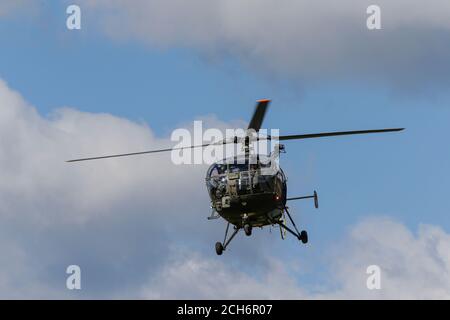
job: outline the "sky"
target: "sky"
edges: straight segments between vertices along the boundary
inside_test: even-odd
[[[366,25],[368,1],[271,1],[136,0],[14,1],[0,0],[0,251],[0,298],[127,299],[191,298],[224,299],[242,298],[253,299],[448,299],[450,295],[450,204],[449,195],[450,153],[445,139],[450,135],[450,60],[450,5],[447,0],[417,1],[376,1],[381,9],[382,30],[368,30]],[[320,206],[317,211],[309,201],[289,204],[298,225],[309,232],[309,244],[301,245],[293,236],[281,241],[278,229],[254,230],[252,238],[239,234],[222,256],[215,256],[214,243],[223,239],[225,220],[208,221],[209,198],[203,181],[207,165],[175,166],[165,154],[73,164],[63,162],[73,157],[138,151],[171,146],[170,135],[175,128],[191,128],[194,120],[203,120],[204,127],[226,129],[247,124],[258,98],[273,99],[262,127],[280,129],[280,134],[295,134],[327,131],[406,127],[402,133],[320,139],[287,142],[280,162],[288,178],[288,196],[299,196],[318,191]],[[66,29],[66,7],[76,3],[81,9],[81,30]],[[67,266],[76,264],[81,267],[81,290],[66,289]],[[369,290],[366,285],[369,265],[379,265],[381,272],[381,290]]]

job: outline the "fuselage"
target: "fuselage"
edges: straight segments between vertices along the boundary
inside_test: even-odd
[[[242,159],[236,158],[231,158],[225,159],[210,166],[207,172],[206,179],[206,183],[211,202],[212,209],[229,222],[239,227],[246,223],[250,224],[257,227],[271,224],[281,218],[285,206],[287,189],[286,178],[283,172],[279,166],[267,156],[260,155],[255,158],[253,157]]]

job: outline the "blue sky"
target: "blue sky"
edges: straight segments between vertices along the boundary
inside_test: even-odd
[[[283,156],[281,163],[289,177],[289,195],[294,196],[311,193],[315,189],[319,192],[320,210],[313,209],[312,203],[293,203],[291,207],[298,222],[309,232],[311,244],[302,248],[292,238],[274,246],[281,249],[274,257],[289,260],[295,255],[306,267],[295,276],[302,285],[315,288],[328,279],[329,263],[321,254],[331,250],[339,240],[346,246],[345,240],[349,230],[368,217],[383,216],[399,222],[415,234],[420,223],[439,226],[446,232],[450,231],[449,203],[447,193],[449,189],[450,153],[445,140],[450,134],[448,123],[450,113],[447,79],[442,80],[441,75],[427,80],[421,79],[421,69],[408,71],[419,79],[405,88],[384,79],[390,77],[388,69],[377,74],[367,73],[363,78],[357,71],[339,77],[316,74],[312,80],[268,68],[259,60],[247,61],[243,50],[239,55],[231,51],[220,55],[175,41],[166,46],[149,43],[133,36],[117,39],[102,31],[87,4],[81,31],[68,31],[65,27],[65,1],[57,5],[45,2],[36,13],[18,12],[0,18],[0,36],[2,40],[0,66],[0,76],[45,118],[51,119],[56,109],[67,106],[88,113],[106,113],[149,126],[158,139],[168,139],[172,130],[203,116],[213,115],[220,121],[249,120],[257,99],[268,98],[273,100],[264,123],[265,128],[279,128],[282,134],[309,133],[325,131],[401,127],[407,128],[402,133],[309,140],[286,143],[287,154]],[[209,205],[200,170],[193,170],[199,177],[192,185],[196,195],[185,194],[201,212],[191,218],[188,228],[195,232],[198,218],[199,233],[211,227],[218,240],[222,238],[222,224],[204,221],[209,212]],[[209,236],[205,239],[172,239],[175,245],[183,243],[190,249],[212,257],[214,263],[221,258],[245,271],[245,258],[239,261],[246,251],[254,248],[248,240],[239,255],[229,252],[217,259],[212,249],[213,239]],[[88,257],[98,250],[106,248],[87,245],[80,247],[69,241],[70,252],[90,266],[91,274],[101,273],[104,263]],[[126,232],[134,233],[133,227],[115,216],[105,232],[112,235],[123,224]],[[87,297],[105,297],[111,288],[98,282]],[[47,259],[45,266],[57,269],[70,259],[70,255],[59,259]],[[56,286],[60,278],[54,278],[43,271],[38,279],[45,279]],[[148,235],[135,243],[158,243],[162,240]],[[96,230],[101,221],[95,220],[84,227],[91,231]],[[41,238],[43,243],[64,236],[55,231],[52,238]],[[261,239],[266,233],[257,234],[255,245],[269,241]],[[121,265],[133,270],[136,258]],[[127,290],[132,291],[139,278],[127,283]],[[433,60],[433,47],[429,50],[427,60]],[[238,247],[245,238],[240,238],[231,245]],[[268,256],[269,252],[259,249],[257,255]],[[126,212],[127,201],[117,204]],[[449,38],[445,30],[440,40]],[[28,248],[26,238],[20,241]],[[163,224],[171,222],[159,217]],[[376,230],[382,238],[384,230]],[[155,170],[150,164],[145,170]],[[143,211],[154,211],[144,206]],[[125,163],[133,166],[132,159]],[[146,235],[143,227],[139,234]],[[111,272],[111,277],[121,273]]]

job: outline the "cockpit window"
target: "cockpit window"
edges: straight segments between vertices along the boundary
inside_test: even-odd
[[[239,172],[246,171],[250,170],[248,168],[248,164],[231,164],[229,165],[230,169],[230,173],[234,173]]]
[[[210,175],[210,176],[214,177],[212,176],[217,176],[219,175],[217,167],[214,167],[211,172]]]
[[[262,168],[267,168],[271,167],[271,162],[269,161],[265,162],[260,162],[261,169]]]
[[[272,162],[268,159],[263,159],[267,161],[263,161],[256,163],[250,163],[250,166],[247,161],[247,163],[216,163],[211,166],[207,174],[207,178],[213,178],[220,177],[229,173],[249,172],[252,174],[259,172],[263,175],[271,175],[274,173],[268,173],[267,170],[273,170],[272,166]]]
[[[213,168],[210,169],[209,177],[215,177],[226,173],[226,165],[222,164],[215,164]]]

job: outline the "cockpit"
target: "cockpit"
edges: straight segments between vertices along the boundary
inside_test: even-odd
[[[207,172],[206,181],[207,187],[210,195],[213,200],[218,200],[225,196],[236,196],[254,193],[273,192],[277,178],[282,184],[284,181],[284,175],[280,169],[275,164],[271,162],[269,157],[262,159],[255,159],[251,158],[245,159],[225,159],[210,166]]]

